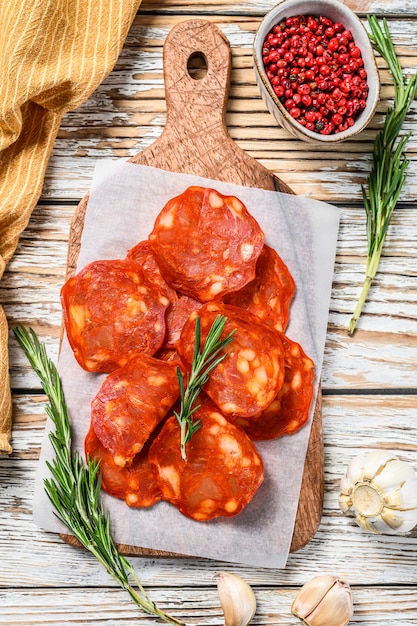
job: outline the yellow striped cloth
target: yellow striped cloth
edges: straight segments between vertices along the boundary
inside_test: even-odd
[[[130,26],[140,4],[140,0],[5,0],[0,3],[0,279],[5,267],[15,251],[20,233],[26,226],[32,211],[41,193],[46,167],[63,114],[81,104],[94,90],[114,66]],[[11,402],[8,371],[8,328],[3,309],[0,307],[0,453],[11,453]]]

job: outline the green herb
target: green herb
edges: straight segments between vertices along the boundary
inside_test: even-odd
[[[385,59],[394,80],[395,94],[393,106],[387,110],[382,130],[378,134],[374,142],[372,170],[368,178],[368,193],[363,186],[362,191],[367,223],[368,254],[365,279],[359,299],[348,328],[348,334],[353,334],[372,282],[377,272],[383,247],[391,217],[406,179],[409,162],[405,155],[406,145],[411,133],[399,138],[402,125],[415,97],[417,88],[417,73],[408,79],[404,76],[398,59],[396,55],[386,20],[383,19],[382,28],[375,16],[367,16],[371,32],[369,36],[374,49]]]
[[[217,315],[207,335],[202,352],[200,346],[201,335],[200,330],[200,319],[197,315],[196,320],[194,354],[190,373],[188,379],[186,388],[181,370],[177,367],[177,373],[180,389],[180,413],[174,412],[180,426],[181,432],[180,437],[182,458],[186,461],[186,445],[201,425],[200,421],[193,421],[193,415],[200,405],[193,406],[203,386],[208,380],[210,372],[226,357],[227,353],[217,356],[233,339],[235,328],[222,341],[220,338],[227,320],[225,316]]]
[[[99,464],[96,460],[87,459],[86,466],[78,451],[71,455],[71,433],[67,410],[62,387],[56,367],[47,355],[44,344],[40,343],[34,331],[20,326],[14,329],[14,333],[34,370],[39,377],[43,388],[49,400],[46,411],[56,428],[49,435],[55,454],[52,463],[47,463],[53,478],[45,480],[45,490],[55,510],[55,515],[84,547],[92,553],[121,587],[127,591],[135,603],[148,614],[155,616],[170,624],[179,626],[183,623],[159,609],[148,596],[139,581],[131,564],[119,553],[111,534],[109,515],[105,513],[100,496],[100,488],[101,484]],[[130,577],[136,587],[129,582]]]

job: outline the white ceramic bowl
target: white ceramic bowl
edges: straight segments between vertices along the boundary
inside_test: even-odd
[[[278,123],[298,138],[313,143],[332,143],[339,142],[352,138],[365,128],[373,116],[379,99],[380,83],[378,71],[373,50],[366,29],[356,14],[343,3],[336,0],[283,0],[270,11],[264,18],[259,27],[254,40],[254,65],[256,80],[269,111],[274,116]],[[276,95],[266,74],[262,58],[263,44],[267,35],[274,26],[286,18],[299,15],[322,15],[343,24],[345,28],[350,30],[356,44],[361,50],[369,88],[365,109],[358,114],[353,125],[347,130],[334,134],[324,135],[307,129],[294,119],[285,108]]]

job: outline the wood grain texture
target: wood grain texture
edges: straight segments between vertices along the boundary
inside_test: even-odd
[[[130,159],[132,163],[156,167],[173,172],[186,173],[247,186],[292,193],[291,189],[238,147],[231,138],[226,128],[225,119],[230,79],[231,59],[229,42],[216,26],[205,20],[189,20],[176,25],[169,34],[164,47],[164,74],[167,109],[166,125],[160,137],[151,146]],[[304,546],[316,532],[321,518],[323,498],[323,453],[320,392],[315,408],[305,463],[298,507],[290,550],[294,552]],[[68,277],[74,273],[81,243],[81,237],[88,200],[86,195],[77,208],[72,222],[68,249],[67,270]],[[119,544],[119,551],[124,554],[164,554],[156,551]],[[197,73],[194,77],[188,63],[194,58],[198,59]],[[79,545],[73,537],[65,535],[65,540],[74,545]]]
[[[356,140],[339,145],[337,151],[315,150],[281,130],[267,112],[255,84],[251,62],[251,49],[254,33],[264,13],[275,4],[275,0],[223,3],[219,0],[196,2],[144,0],[114,71],[79,109],[66,115],[49,164],[41,201],[0,284],[0,296],[12,328],[17,323],[32,324],[45,343],[52,358],[57,359],[61,318],[59,291],[64,281],[70,221],[77,203],[89,188],[96,158],[129,158],[152,145],[162,133],[166,120],[162,62],[162,44],[174,24],[199,15],[216,24],[232,44],[231,82],[226,117],[229,134],[239,146],[286,182],[297,193],[343,205],[323,370],[324,499],[322,520],[316,533],[305,547],[290,554],[285,570],[273,570],[244,566],[232,568],[253,586],[259,606],[252,624],[268,626],[300,624],[290,613],[290,605],[298,589],[313,576],[324,573],[340,575],[352,585],[355,611],[351,624],[357,626],[415,626],[417,622],[417,530],[403,537],[368,535],[338,511],[338,487],[347,463],[360,451],[385,448],[416,467],[417,368],[417,250],[415,243],[417,232],[417,132],[416,102],[405,127],[412,132],[408,153],[412,163],[400,204],[394,212],[377,280],[371,290],[358,334],[348,339],[345,329],[363,278],[366,254],[365,219],[359,188],[369,170],[371,145],[393,92],[390,77],[383,63],[378,59],[382,82],[381,103],[369,127]],[[10,334],[10,364],[14,398],[13,456],[0,459],[0,623],[9,626],[84,624],[91,626],[124,626],[128,624],[155,624],[155,620],[142,614],[88,553],[64,544],[58,536],[38,529],[32,520],[33,488],[45,423],[45,399],[37,379]],[[190,626],[222,626],[223,621],[215,588],[215,572],[231,568],[220,562],[135,556],[129,558],[141,581],[161,607],[173,611]],[[403,68],[416,69],[417,9],[415,0],[348,0],[349,6],[386,16]]]

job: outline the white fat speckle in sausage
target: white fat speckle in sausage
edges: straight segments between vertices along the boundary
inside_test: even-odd
[[[237,358],[236,366],[239,373],[243,374],[244,375],[248,374],[250,370],[249,361],[240,354],[239,354]]]
[[[241,447],[235,438],[227,434],[223,434],[220,438],[219,442],[219,446],[220,450],[224,453],[225,457],[225,461],[226,465],[232,466],[236,463],[233,457],[239,457],[242,451]]]
[[[136,493],[128,493],[126,496],[125,500],[128,505],[131,506],[135,505],[138,501],[139,499]]]
[[[159,302],[164,306],[168,306],[170,302],[168,298],[164,296],[160,296],[159,298]]]
[[[125,458],[120,456],[121,455],[117,455],[113,457],[113,460],[116,465],[120,467],[124,467],[126,464],[126,460]]]
[[[236,412],[239,408],[237,404],[232,402],[226,402],[221,405],[221,407],[220,407],[225,414],[232,414]]]
[[[238,509],[239,505],[239,503],[234,499],[230,499],[225,503],[224,508],[228,513],[233,513]]]
[[[302,383],[302,378],[300,373],[301,372],[297,370],[294,374],[291,383],[291,387],[294,391],[295,390],[299,389]]]
[[[252,396],[257,397],[264,393],[264,385],[261,384],[256,378],[252,378],[246,382],[246,386]]]
[[[239,354],[248,361],[251,362],[255,359],[256,355],[255,351],[249,348],[245,348],[247,349],[242,349]]]
[[[210,414],[211,419],[212,419],[216,422],[221,426],[225,427],[226,426],[228,422],[227,421],[223,416],[222,414],[218,412],[212,411]]]
[[[214,303],[208,303],[207,306],[207,311],[212,312],[214,312],[219,311],[219,307],[218,304]],[[198,314],[197,312],[196,315]]]
[[[69,307],[69,316],[73,324],[79,329],[83,329],[85,324],[86,316],[86,310],[84,306],[80,305],[73,305]]]
[[[252,257],[254,251],[254,247],[253,244],[246,243],[242,243],[240,247],[240,251],[243,261],[245,262],[249,261]]]
[[[210,192],[209,197],[209,202],[212,207],[216,209],[222,207],[224,203],[223,198],[214,190]]]
[[[167,229],[167,230],[172,229],[174,222],[174,209],[177,207],[173,207],[172,209],[165,213],[159,218],[158,225],[159,227]]]
[[[214,296],[221,292],[223,289],[223,283],[221,282],[214,282],[211,286],[208,292]]]
[[[154,374],[149,376],[148,377],[148,381],[151,386],[158,387],[162,386],[167,383],[167,377],[161,374]]]
[[[266,385],[268,381],[268,376],[265,367],[261,366],[255,369],[254,374],[255,377],[261,384]]]
[[[171,466],[164,466],[159,468],[159,472],[164,482],[168,484],[171,488],[175,496],[180,496],[180,477],[178,472],[174,466],[170,465]]]

